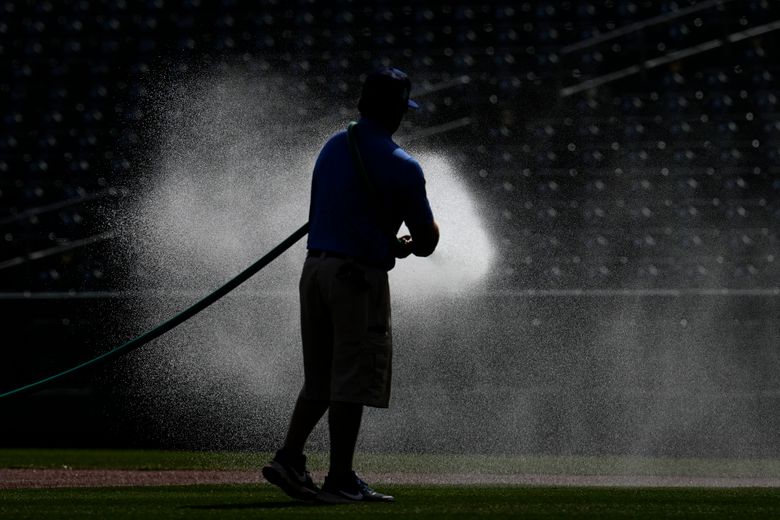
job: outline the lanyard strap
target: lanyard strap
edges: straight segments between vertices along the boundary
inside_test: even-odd
[[[374,200],[372,201],[381,205],[381,201],[378,190],[370,176],[365,166],[359,147],[357,132],[357,123],[353,121],[348,124],[347,130],[348,140],[353,163],[361,178],[365,187],[369,194]]]
[[[395,232],[391,230],[388,222],[386,209],[377,187],[369,173],[366,167],[359,149],[359,142],[357,132],[357,122],[351,121],[347,128],[347,135],[353,163],[371,200],[371,206],[382,231],[391,241],[391,247],[396,245],[398,241]]]

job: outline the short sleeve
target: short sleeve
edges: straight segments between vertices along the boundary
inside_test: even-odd
[[[402,217],[404,221],[409,229],[426,227],[432,223],[434,219],[430,205],[427,197],[426,182],[422,169],[417,161],[411,158],[406,161],[407,168],[402,196]]]

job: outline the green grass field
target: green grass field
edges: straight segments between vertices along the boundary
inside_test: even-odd
[[[388,486],[383,489],[396,495],[398,502],[394,504],[321,506],[292,501],[269,486],[221,485],[217,486],[197,486],[30,490],[0,491],[0,517],[4,519],[69,519],[106,518],[110,519],[237,518],[373,518],[588,518],[597,519],[626,518],[705,518],[709,519],[780,518],[780,494],[777,490],[629,489],[422,486]]]
[[[616,518],[780,518],[780,489],[611,488],[491,486],[375,486],[396,495],[396,504],[322,506],[293,501],[270,485],[240,485],[35,489],[0,490],[0,518],[4,520],[18,519],[105,518],[116,520],[128,518],[159,519],[188,518],[340,518],[597,518],[601,520]],[[780,476],[780,461],[681,460],[592,457],[551,458],[547,457],[519,457],[372,455],[358,456],[357,466],[366,471],[463,471],[465,466],[476,472],[492,473],[589,474],[668,474],[710,476]],[[139,451],[53,450],[0,450],[0,467],[7,468],[222,469],[238,470],[257,469],[267,458],[268,454]],[[314,469],[324,468],[324,457],[315,455],[311,460]]]

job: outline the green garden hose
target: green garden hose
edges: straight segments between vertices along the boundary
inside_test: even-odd
[[[179,325],[195,315],[230,292],[273,261],[309,232],[309,224],[308,222],[261,258],[223,285],[188,308],[152,329],[115,348],[70,368],[66,370],[0,394],[0,399],[12,396],[16,396],[40,390],[45,386],[66,376],[128,353],[137,349]]]

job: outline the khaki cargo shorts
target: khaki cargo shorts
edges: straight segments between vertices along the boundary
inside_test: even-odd
[[[392,338],[389,288],[387,272],[383,269],[368,267],[352,260],[329,257],[311,257],[306,259],[300,282],[300,294],[303,352],[305,380],[302,395],[308,399],[356,403],[383,408],[388,407],[390,394],[392,363]]]

